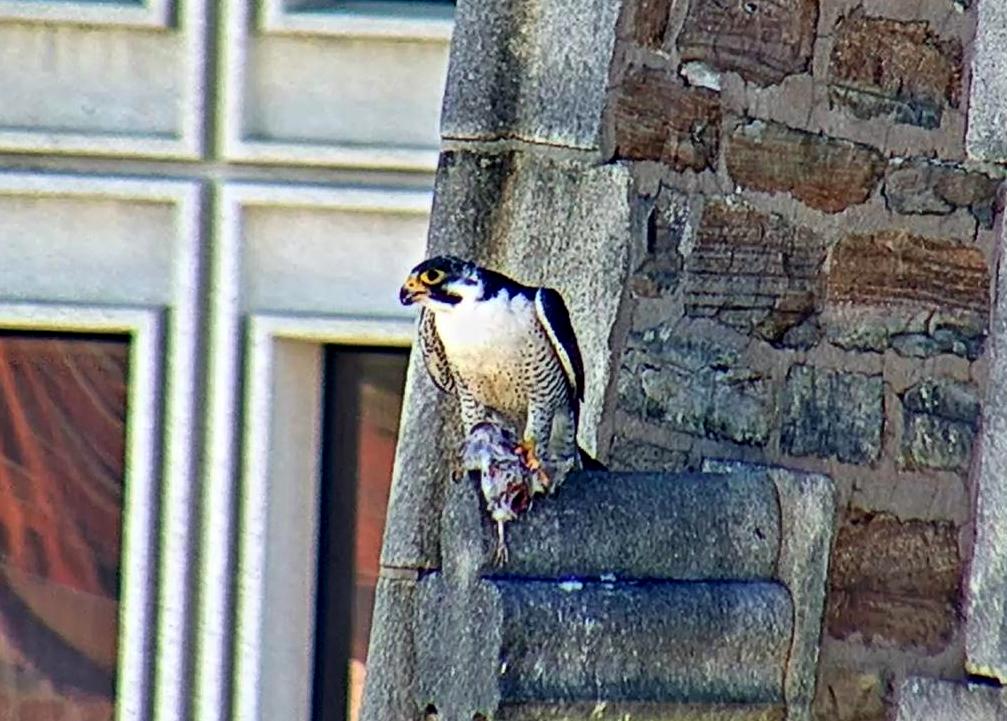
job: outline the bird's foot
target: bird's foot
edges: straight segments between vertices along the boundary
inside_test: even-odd
[[[516,453],[523,464],[530,472],[532,477],[531,482],[533,494],[548,492],[552,484],[552,479],[536,452],[534,440],[524,439],[516,446]]]
[[[461,450],[451,458],[448,465],[451,480],[456,483],[466,479],[470,481],[478,482],[481,469],[478,465],[474,465]]]
[[[457,483],[467,476],[469,472],[469,469],[465,468],[460,458],[455,457],[450,463],[449,468],[450,476],[452,481]]]
[[[550,464],[549,475],[551,482],[548,488],[549,494],[554,494],[562,484],[570,473],[576,468],[576,459],[570,459],[565,461],[560,461]]]
[[[534,471],[540,469],[542,464],[537,455],[535,448],[535,441],[530,439],[524,439],[517,444],[515,451],[518,456],[528,469]]]
[[[499,567],[505,566],[509,559],[509,552],[506,546],[504,526],[503,522],[497,521],[497,543],[494,555],[494,564]]]

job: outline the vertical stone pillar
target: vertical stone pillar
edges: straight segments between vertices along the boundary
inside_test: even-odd
[[[980,447],[974,473],[976,532],[968,579],[966,605],[966,671],[1007,683],[1007,520],[1007,362],[1007,274],[1004,263],[1007,246],[1007,229],[1001,216],[996,253],[998,259],[989,332],[989,373],[980,432]],[[986,2],[979,5],[979,19],[973,51],[967,147],[970,158],[1007,165],[1007,105],[1004,100],[1007,90],[1007,4]],[[1002,208],[1007,189],[1000,187],[1000,204]]]
[[[628,272],[630,241],[629,175],[624,167],[600,164],[601,119],[621,0],[459,0],[442,119],[445,148],[440,159],[427,254],[452,253],[474,259],[526,282],[556,287],[566,298],[587,368],[587,394],[580,443],[592,450],[612,363],[609,341]],[[424,715],[416,686],[414,609],[417,578],[441,566],[441,525],[449,458],[458,443],[454,403],[431,384],[418,354],[413,354],[408,375],[405,404],[382,555],[383,579],[378,587],[362,713],[364,721],[412,720]]]

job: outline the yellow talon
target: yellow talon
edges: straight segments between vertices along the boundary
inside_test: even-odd
[[[547,491],[551,484],[551,480],[543,467],[543,465],[535,450],[535,441],[532,439],[524,439],[517,446],[515,450],[518,456],[527,469],[533,473],[538,483],[532,485],[535,492]]]
[[[522,461],[529,470],[538,471],[541,467],[541,463],[535,451],[535,441],[530,439],[526,439],[517,444],[516,452]]]

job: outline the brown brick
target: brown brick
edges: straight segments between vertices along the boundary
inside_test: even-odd
[[[633,28],[633,39],[637,44],[654,49],[658,49],[662,47],[667,29],[671,4],[671,0],[638,0],[635,9]]]
[[[752,333],[769,341],[786,343],[786,333],[815,313],[821,294],[820,271],[825,258],[823,242],[808,228],[791,226],[780,216],[761,213],[742,203],[716,200],[706,204],[692,250],[686,261],[685,301],[687,314],[696,317],[712,317],[743,332]]]
[[[807,71],[811,57],[818,15],[818,0],[738,0],[734,2],[711,2],[707,0],[691,0],[685,22],[677,42],[682,61],[701,61],[721,71],[736,71],[746,80],[762,85],[777,83],[788,75]]]
[[[865,16],[860,7],[848,16],[840,19],[835,29],[836,38],[830,60],[830,83],[833,100],[847,106],[859,117],[890,115],[895,121],[934,128],[939,126],[943,108],[947,106],[958,107],[961,80],[963,52],[958,39],[942,40],[924,21],[906,22]]]
[[[861,203],[868,199],[879,181],[884,169],[884,161],[880,153],[869,147],[792,129],[782,125],[757,120],[740,126],[727,138],[725,156],[728,169],[735,182],[752,189],[769,192],[786,191],[810,206],[826,212],[837,212],[851,205]]]
[[[698,171],[714,166],[718,151],[721,114],[717,93],[701,88],[689,88],[675,78],[662,71],[644,68],[631,68],[619,89],[614,106],[616,157],[637,160],[657,160],[667,163],[679,171],[687,168]]]
[[[957,627],[959,583],[962,569],[957,543],[957,529],[949,522],[913,520],[902,521],[892,515],[852,509],[842,523],[835,542],[830,573],[827,616],[829,634],[840,639],[859,633],[866,642],[918,646],[933,654],[945,647]]]
[[[888,306],[907,306],[920,309],[954,309],[985,313],[988,305],[989,273],[983,254],[978,248],[946,239],[934,239],[915,236],[903,231],[883,231],[870,235],[848,235],[833,248],[827,287],[828,302]]]
[[[826,334],[833,343],[843,348],[881,352],[890,347],[901,355],[920,358],[950,353],[974,360],[981,354],[988,330],[990,272],[979,248],[949,239],[924,238],[902,231],[891,230],[863,235],[848,235],[833,247],[821,320]]]

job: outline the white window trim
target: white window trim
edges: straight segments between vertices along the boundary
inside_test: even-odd
[[[178,5],[178,18],[174,18],[174,3],[170,0],[147,0],[141,5],[62,0],[0,0],[0,24],[38,23],[63,27],[69,32],[133,31],[147,35],[152,29],[180,36],[178,62],[182,76],[178,106],[177,133],[130,133],[126,131],[82,131],[41,127],[37,130],[0,128],[0,150],[41,154],[69,155],[86,154],[104,156],[167,159],[199,159],[203,151],[203,118],[205,114],[206,12],[204,0],[185,0]]]
[[[254,316],[250,319],[247,344],[248,368],[242,436],[244,453],[241,475],[236,614],[234,717],[238,719],[310,721],[315,637],[318,518],[321,445],[323,362],[324,344],[408,347],[415,328],[409,321]],[[302,458],[301,465],[277,461]]]
[[[288,9],[284,0],[262,0],[260,26],[265,30],[279,34],[298,34],[377,39],[393,39],[449,43],[453,27],[453,7],[448,6],[431,8],[429,13],[404,14],[391,9],[387,11],[375,10],[365,12],[351,7],[319,11],[293,11]]]
[[[168,0],[146,0],[142,3],[122,2],[89,2],[85,0],[70,2],[63,0],[0,0],[0,19],[50,24],[62,24],[154,29],[163,29],[169,25],[171,4]]]
[[[158,381],[165,412],[134,406],[130,413],[140,415],[141,420],[129,422],[156,424],[162,440],[159,497],[159,535],[157,541],[156,623],[148,629],[155,637],[156,658],[146,674],[153,679],[152,703],[130,698],[130,694],[148,694],[147,686],[138,678],[117,687],[127,700],[116,714],[119,721],[138,721],[150,718],[151,710],[157,719],[186,719],[187,675],[189,571],[193,553],[191,504],[196,435],[193,431],[196,388],[196,340],[198,332],[198,282],[200,270],[201,218],[200,188],[195,182],[25,173],[1,173],[0,196],[112,200],[167,204],[174,209],[175,225],[173,266],[164,270],[172,275],[170,297],[152,307],[148,299],[137,298],[130,308],[142,307],[166,316],[163,348],[158,348],[165,368]],[[123,307],[123,300],[105,305],[93,298],[65,306],[87,313],[89,308],[112,314]],[[45,298],[10,298],[0,288],[0,302],[20,305],[24,302],[45,302]],[[125,639],[123,653],[140,654],[135,637]],[[127,516],[124,522],[132,527],[134,521]],[[135,471],[127,465],[128,474]]]
[[[265,0],[257,27],[253,27],[254,11],[249,0],[224,0],[221,4],[221,23],[226,41],[220,43],[221,73],[219,81],[218,126],[218,144],[224,157],[241,162],[412,171],[435,171],[439,155],[439,147],[394,146],[389,144],[369,145],[334,142],[291,142],[253,139],[244,137],[244,95],[248,86],[248,46],[257,30],[269,34],[315,36],[321,41],[343,37],[377,40],[432,42],[448,46],[454,21],[358,14],[336,11],[329,13],[290,12],[283,7],[283,0]]]
[[[196,721],[274,721],[308,721],[312,663],[314,648],[314,581],[317,565],[316,547],[318,471],[316,464],[300,466],[301,481],[270,486],[267,450],[288,453],[317,464],[320,446],[315,434],[321,411],[321,346],[328,343],[408,346],[414,335],[414,320],[408,312],[400,316],[340,314],[337,307],[326,313],[294,313],[286,309],[243,310],[242,215],[246,208],[259,206],[424,215],[429,214],[432,195],[429,191],[386,190],[231,183],[219,192],[213,234],[207,378],[205,462],[201,475],[202,508],[193,717]],[[302,503],[312,526],[297,545],[288,543],[285,552],[301,573],[300,591],[286,600],[290,608],[302,608],[301,618],[271,617],[265,605],[271,591],[285,590],[292,572],[263,566],[262,545],[273,541],[266,538],[269,507],[296,508]],[[290,639],[310,640],[298,662],[303,679],[290,681],[293,669],[285,669],[283,652],[265,645],[261,631],[270,623],[283,623]],[[282,438],[274,423],[276,410],[270,399],[304,399],[300,423],[284,426]],[[274,385],[291,364],[302,363],[302,372],[278,394]],[[235,539],[239,568],[232,568],[232,545],[224,539]],[[309,602],[313,611],[305,617],[303,610]]]
[[[7,330],[129,334],[125,473],[122,512],[118,646],[118,661],[115,704],[117,721],[131,721],[144,719],[150,692],[149,671],[153,666],[154,615],[151,611],[155,586],[156,518],[154,511],[158,506],[159,485],[156,465],[161,401],[160,382],[162,371],[161,314],[156,310],[58,304],[4,303],[0,305],[0,328]]]

